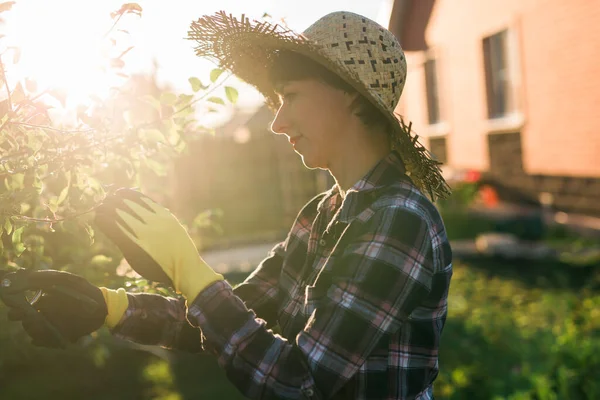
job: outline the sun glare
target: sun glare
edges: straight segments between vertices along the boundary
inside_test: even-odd
[[[39,89],[59,89],[67,95],[67,108],[88,102],[91,96],[106,98],[112,86],[116,85],[120,79],[113,71],[109,71],[111,57],[115,57],[115,49],[109,37],[103,37],[113,24],[105,3],[101,10],[96,7],[99,2],[74,0],[68,1],[44,1],[27,0],[16,3],[11,11],[6,15],[7,27],[6,39],[11,47],[17,48],[20,55],[16,64],[7,68],[16,79],[29,78],[36,82]]]

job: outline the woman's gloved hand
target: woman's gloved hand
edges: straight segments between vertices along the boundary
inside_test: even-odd
[[[139,192],[128,189],[120,189],[106,199],[96,212],[95,224],[120,248],[131,267],[147,279],[167,283],[191,301],[205,288],[216,281],[223,280],[223,276],[218,274],[205,263],[199,255],[196,247],[186,230],[170,211]]]
[[[120,320],[128,306],[128,298],[124,289],[114,290],[96,287],[80,276],[67,272],[52,270],[41,270],[39,271],[26,271],[31,290],[41,289],[44,293],[33,305],[60,333],[68,342],[73,343],[80,338],[97,330],[106,324],[109,328],[115,326]],[[31,338],[34,345],[46,347],[60,347],[59,343],[37,319],[29,318],[21,309],[9,308],[8,319],[14,321],[21,321],[24,329]],[[66,290],[91,299],[97,304],[91,304],[66,293]]]

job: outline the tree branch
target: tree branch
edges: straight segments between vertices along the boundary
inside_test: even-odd
[[[53,223],[61,222],[77,218],[81,216],[95,211],[98,206],[96,205],[90,209],[83,212],[77,213],[63,217],[59,218],[52,219],[48,218],[36,218],[24,216],[22,215],[12,216],[12,218],[30,222]]]
[[[96,130],[91,128],[86,130],[64,130],[47,126],[32,124],[27,123],[23,122],[11,122],[11,125],[15,125],[22,126],[30,128],[37,128],[45,130],[48,130],[64,134],[69,134],[84,133],[82,134],[92,133],[96,132]]]
[[[175,115],[185,110],[195,104],[204,99],[218,88],[221,87],[232,74],[230,72],[220,83],[213,85],[213,87],[207,91],[200,97],[199,98],[194,100],[184,107],[174,112],[173,115]]]
[[[0,71],[2,78],[4,82],[7,93],[8,107],[8,117],[6,121],[0,127],[0,132],[4,129],[5,125],[11,120],[12,106],[12,102],[10,90],[8,82],[6,76],[5,72],[4,65],[1,59],[1,54],[0,56]]]

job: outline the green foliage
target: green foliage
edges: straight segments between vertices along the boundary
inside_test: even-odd
[[[464,209],[472,205],[477,199],[479,188],[479,184],[476,182],[457,182],[451,185],[452,193],[447,199],[439,199],[436,204],[439,208],[444,210],[451,209]]]
[[[0,90],[5,91],[5,100],[0,102],[0,237],[0,265],[33,268],[67,268],[75,258],[83,268],[92,264],[93,258],[111,250],[102,266],[114,270],[120,259],[108,243],[100,243],[93,247],[95,238],[91,223],[94,209],[112,189],[120,187],[139,187],[148,192],[164,195],[163,190],[170,162],[185,152],[188,144],[209,130],[198,125],[193,116],[198,102],[225,103],[222,98],[210,94],[221,84],[214,84],[224,71],[215,68],[210,74],[212,85],[206,87],[198,77],[189,77],[192,93],[176,93],[157,84],[154,76],[131,76],[122,86],[113,88],[109,97],[104,99],[92,96],[88,104],[78,106],[75,117],[58,125],[49,117],[56,101],[65,107],[68,94],[55,89],[39,91],[34,80],[27,78],[12,85],[5,75],[5,54],[0,54]],[[126,56],[134,47],[119,49],[119,42],[109,36],[125,14],[142,15],[142,7],[136,3],[126,3],[111,15],[115,22],[106,36],[119,55],[107,74],[123,74]],[[226,86],[225,95],[231,103],[237,100],[237,90]],[[9,11],[13,2],[0,3],[0,12]]]
[[[137,187],[168,205],[164,189],[167,185],[167,174],[172,162],[186,152],[190,142],[211,131],[199,125],[195,118],[196,108],[210,97],[225,104],[214,92],[223,84],[215,82],[222,72],[212,71],[212,85],[203,85],[198,77],[190,77],[191,92],[177,93],[167,87],[158,86],[155,76],[132,75],[121,86],[112,88],[108,98],[91,97],[89,102],[78,106],[71,119],[57,113],[56,106],[67,107],[68,93],[55,89],[40,89],[33,79],[25,78],[23,82],[11,82],[5,73],[6,69],[16,69],[18,65],[7,65],[7,53],[1,53],[0,62],[0,113],[0,268],[59,269],[82,275],[94,284],[110,287],[124,287],[131,292],[159,293],[168,296],[175,296],[171,290],[139,277],[126,262],[117,248],[102,235],[95,232],[92,223],[95,209],[108,193],[119,187]],[[127,354],[117,347],[94,341],[59,355],[30,345],[20,324],[7,322],[5,307],[0,303],[0,383],[2,398],[58,398],[81,397],[69,391],[77,384],[77,377],[89,381],[85,374],[92,374],[100,393],[103,380],[115,383],[117,388],[106,392],[106,398],[136,398],[136,389],[148,386],[152,373],[136,386],[132,374],[138,364],[144,364],[147,357],[135,359],[135,351],[130,363]],[[141,15],[142,9],[137,3],[127,3],[112,14],[114,24],[105,37],[117,49],[120,44],[109,35],[118,28],[121,35],[128,32],[118,26],[124,14]],[[117,51],[120,55],[111,61],[112,69],[106,73],[124,76],[127,56],[133,47],[128,47]],[[28,370],[28,378],[23,386],[15,385],[8,389],[5,380],[20,368]],[[55,388],[46,388],[42,395],[35,382],[52,384]],[[0,12],[11,10],[12,2],[0,3]],[[56,365],[61,365],[71,375],[60,377]],[[234,101],[238,93],[229,88],[228,101]],[[131,368],[132,373],[112,374],[120,368]]]
[[[216,82],[224,71],[222,69],[216,68],[212,70],[210,74],[210,79],[212,83]]]
[[[451,399],[596,399],[600,393],[600,321],[600,297],[597,286],[590,284],[579,287],[559,286],[531,284],[522,280],[522,272],[516,268],[509,274],[497,272],[501,266],[483,260],[476,263],[460,263],[456,265],[449,297],[449,313],[440,354],[440,373],[436,387],[436,398]],[[546,264],[545,270],[558,267]]]
[[[211,97],[206,100],[208,101],[217,104],[221,105],[225,105],[225,103],[223,99],[218,97]]]
[[[523,267],[494,263],[486,260],[455,263],[449,298],[449,313],[442,337],[440,356],[440,372],[434,387],[435,399],[510,399],[515,400],[569,399],[595,400],[600,394],[600,295],[591,283],[581,286],[558,285],[523,281],[520,271]],[[157,351],[153,353],[133,349],[113,340],[105,330],[99,332],[98,340],[84,343],[66,351],[50,351],[25,345],[23,336],[15,336],[11,342],[13,347],[0,358],[0,384],[8,398],[33,399],[55,394],[57,398],[77,398],[83,392],[89,399],[178,398],[242,399],[211,355],[199,356]],[[227,275],[227,280],[234,284],[243,280],[244,276]],[[0,329],[0,343],[8,341]],[[0,305],[0,320],[4,318],[4,311]],[[544,265],[549,270],[555,265]]]
[[[235,88],[230,86],[226,86],[225,89],[225,93],[228,100],[232,103],[236,103],[238,98],[238,92]]]
[[[192,77],[188,79],[188,80],[194,93],[206,88],[208,87],[204,86],[200,80],[201,79],[199,79],[195,77]]]

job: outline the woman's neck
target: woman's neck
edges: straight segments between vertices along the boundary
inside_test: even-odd
[[[346,192],[370,171],[379,161],[387,156],[391,150],[386,134],[381,141],[379,137],[368,136],[368,140],[358,140],[353,143],[350,141],[346,142],[346,146],[342,146],[339,158],[330,164],[329,171],[335,180],[337,186],[342,198],[345,198]]]

